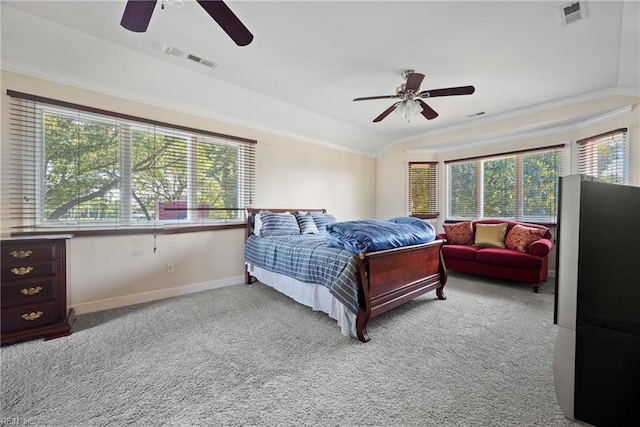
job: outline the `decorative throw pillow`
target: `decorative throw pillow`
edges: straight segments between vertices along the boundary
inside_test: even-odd
[[[319,234],[319,231],[317,227],[311,214],[307,213],[302,214],[299,212],[294,214],[300,229],[300,234]]]
[[[270,236],[293,235],[300,234],[300,229],[294,215],[290,213],[273,213],[269,211],[260,211],[260,217],[261,221],[260,236]]]
[[[444,229],[449,243],[461,245],[468,245],[473,243],[473,233],[470,221],[466,221],[453,224],[443,224]]]
[[[507,227],[507,223],[489,224],[476,224],[474,245],[477,246],[484,247],[505,248],[504,240]]]
[[[522,252],[528,252],[530,245],[534,242],[544,237],[546,231],[542,229],[524,226],[517,224],[507,234],[505,241],[506,247],[512,249]]]
[[[320,233],[326,233],[326,226],[337,222],[336,218],[332,215],[324,213],[314,212],[310,212],[313,218],[316,226]]]

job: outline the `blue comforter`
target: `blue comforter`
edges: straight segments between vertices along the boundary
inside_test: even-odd
[[[328,246],[345,249],[356,254],[430,242],[435,239],[435,230],[431,224],[414,217],[398,217],[387,220],[361,220],[340,222],[328,225],[326,237]]]
[[[307,234],[303,235],[268,236],[264,237],[251,236],[246,240],[245,249],[245,262],[265,269],[269,271],[289,276],[306,283],[320,284],[328,288],[330,293],[356,315],[358,311],[358,285],[356,257],[350,252],[342,249],[328,247],[323,235]]]

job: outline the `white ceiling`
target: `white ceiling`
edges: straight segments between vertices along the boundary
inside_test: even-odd
[[[230,1],[226,2],[255,36],[252,44],[238,48],[196,2],[185,0],[184,8],[161,7],[159,0],[146,33],[133,33],[119,26],[125,1],[2,1],[2,68],[161,105],[259,129],[375,155],[390,144],[435,131],[493,119],[497,117],[600,94],[622,93],[637,96],[640,90],[640,1],[586,1],[587,19],[563,26],[558,9],[568,1],[349,1]],[[418,115],[409,122],[394,113],[378,124],[371,121],[394,100],[352,102],[355,97],[394,94],[404,69],[413,69],[426,75],[421,89],[475,85],[474,95],[430,99],[427,103],[441,115],[431,122]],[[166,43],[219,64],[215,69],[162,53],[162,46]]]

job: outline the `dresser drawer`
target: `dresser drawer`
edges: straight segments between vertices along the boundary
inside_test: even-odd
[[[2,239],[0,243],[0,345],[36,338],[51,339],[69,335],[75,312],[66,305],[70,300],[67,289],[67,252],[71,235],[49,235],[40,237],[33,236]]]
[[[48,262],[33,262],[15,263],[7,264],[3,263],[0,272],[0,281],[4,284],[9,281],[28,279],[36,277],[51,276],[57,274],[56,261],[50,261]]]
[[[1,298],[0,300],[2,308],[33,303],[50,300],[57,297],[57,281],[56,277],[44,277],[34,279],[6,282],[1,288]]]
[[[1,332],[5,333],[28,329],[55,323],[59,321],[59,314],[60,310],[58,301],[53,301],[31,304],[3,309],[1,313]]]
[[[41,261],[52,260],[56,258],[55,243],[53,242],[49,242],[45,243],[37,242],[30,243],[27,241],[17,243],[13,242],[9,243],[3,242],[0,248],[0,260],[2,264]]]

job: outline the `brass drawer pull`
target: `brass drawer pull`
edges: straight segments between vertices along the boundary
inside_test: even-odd
[[[41,286],[39,286],[35,287],[25,288],[21,289],[21,293],[25,295],[34,295],[38,293],[43,289]]]
[[[43,312],[41,311],[36,312],[38,313],[32,312],[26,315],[26,313],[21,316],[24,320],[31,321],[35,320],[42,316],[43,314]]]
[[[29,266],[28,267],[24,268],[26,267],[12,268],[11,271],[12,273],[18,275],[24,275],[28,274],[33,271],[33,267]]]
[[[22,259],[28,257],[33,254],[33,251],[29,250],[21,250],[17,251],[13,251],[9,254],[15,258],[17,258]]]

